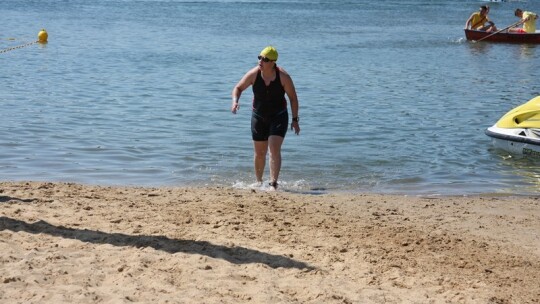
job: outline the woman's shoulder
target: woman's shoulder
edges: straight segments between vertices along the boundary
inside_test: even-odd
[[[255,79],[259,70],[259,68],[257,67],[255,67],[246,72],[245,77],[251,80],[252,83]]]
[[[251,76],[255,76],[257,75],[259,71],[259,67],[257,66],[254,67],[247,72],[246,74]]]
[[[284,76],[285,77],[290,79],[291,78],[288,72],[283,68],[279,66],[276,68],[278,69],[280,73],[280,77]]]

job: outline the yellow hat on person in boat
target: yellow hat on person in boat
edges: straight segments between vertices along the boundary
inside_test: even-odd
[[[261,55],[273,61],[277,61],[278,57],[278,53],[276,49],[275,48],[271,46],[268,46],[262,50],[260,54]]]

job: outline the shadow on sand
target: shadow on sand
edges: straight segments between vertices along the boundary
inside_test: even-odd
[[[20,199],[7,196],[0,196],[0,203],[10,202],[15,201],[15,202],[30,203],[37,201],[37,199]]]
[[[14,232],[20,231],[35,234],[45,234],[97,244],[110,244],[116,246],[128,246],[140,248],[145,247],[149,247],[170,253],[177,253],[179,252],[204,255],[213,258],[222,259],[232,263],[238,264],[259,263],[267,265],[272,268],[295,268],[300,269],[313,270],[314,268],[306,263],[293,260],[284,256],[266,253],[255,250],[242,247],[229,247],[210,243],[205,241],[183,240],[173,239],[163,236],[129,235],[120,233],[107,233],[98,231],[83,229],[76,229],[52,225],[44,221],[40,221],[32,223],[10,218],[4,216],[0,216],[0,230],[10,230]]]

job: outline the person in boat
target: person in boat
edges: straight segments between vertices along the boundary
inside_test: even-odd
[[[497,31],[495,24],[489,20],[488,15],[490,8],[484,5],[480,7],[480,10],[471,14],[465,25],[465,29],[469,29],[490,32]]]
[[[538,19],[538,15],[535,13],[527,11],[524,11],[519,8],[515,10],[515,16],[520,18],[522,23],[523,23],[523,27],[521,28],[512,28],[508,30],[508,32],[515,33],[535,33],[536,31],[536,20]]]
[[[265,166],[267,152],[269,151],[270,179],[270,189],[277,189],[277,183],[281,167],[281,148],[289,123],[286,94],[289,100],[292,114],[291,128],[298,136],[300,132],[299,119],[299,105],[296,91],[291,76],[282,68],[277,66],[278,52],[274,47],[268,46],[261,51],[258,57],[258,65],[249,70],[236,85],[232,92],[232,100],[231,113],[236,114],[239,109],[239,98],[244,90],[252,85],[253,95],[251,126],[254,149],[254,165],[257,182],[261,185]]]

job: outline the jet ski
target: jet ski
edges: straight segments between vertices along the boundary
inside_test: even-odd
[[[496,148],[504,150],[512,154],[523,155],[528,155],[540,158],[540,95],[525,103],[511,110],[498,120],[496,124],[484,131],[487,136],[491,137],[493,146]]]

